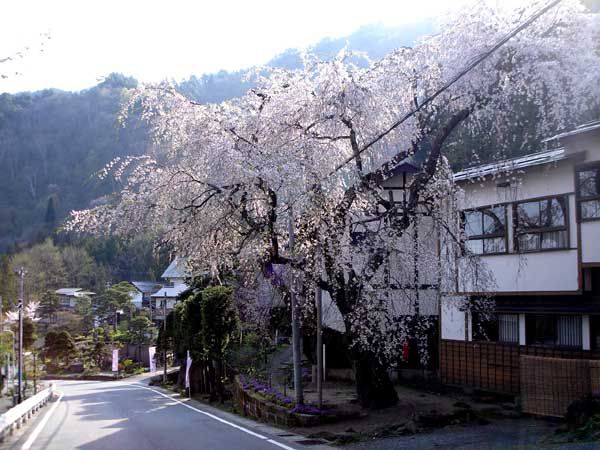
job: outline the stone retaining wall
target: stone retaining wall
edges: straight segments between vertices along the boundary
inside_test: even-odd
[[[244,391],[237,377],[234,383],[234,402],[237,409],[245,416],[261,421],[273,424],[279,426],[290,427],[299,426],[303,427],[316,425],[320,423],[320,416],[294,413],[289,409],[284,407],[260,398],[252,393]]]

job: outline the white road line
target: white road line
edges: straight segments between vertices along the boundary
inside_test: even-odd
[[[50,409],[42,419],[35,429],[21,448],[23,450],[29,450],[31,446],[42,430],[48,421],[49,419],[56,409],[63,396],[63,392],[60,392],[58,398],[55,402]]]
[[[267,442],[268,442],[286,450],[295,450],[293,448],[278,442],[271,439],[268,439]]]
[[[210,413],[201,410],[154,389],[150,388],[140,384],[141,388],[149,390],[168,399],[173,401],[194,411],[207,416],[222,423],[246,433],[251,435],[259,439],[265,440],[270,443],[286,450],[296,450],[293,448],[285,445],[281,443],[271,439],[265,436],[254,432],[248,429],[231,422],[230,422]]]

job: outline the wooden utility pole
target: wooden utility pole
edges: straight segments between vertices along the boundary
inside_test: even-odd
[[[316,380],[318,396],[318,409],[322,408],[323,394],[323,356],[322,333],[322,290],[317,284],[315,293],[317,322],[316,339],[317,369]]]
[[[304,402],[303,397],[301,362],[300,321],[299,314],[295,292],[295,280],[293,267],[290,264],[290,300],[292,312],[292,342],[293,358],[294,384],[296,404],[301,406]],[[289,244],[290,260],[294,258],[294,219],[292,206],[290,204],[289,211]]]
[[[2,358],[4,361],[4,357],[3,344],[3,334],[4,330],[3,317],[3,299],[1,295],[0,297],[0,349],[2,352]]]
[[[164,292],[163,307],[163,357],[164,365],[163,380],[163,384],[166,384],[167,380],[167,348],[166,328],[167,330],[166,321],[167,317],[166,313],[167,295],[166,291]]]
[[[18,360],[18,385],[17,402],[19,405],[22,401],[22,390],[23,356],[23,301],[24,281],[25,271],[22,266],[17,273],[19,277],[18,304],[18,350],[17,354]]]

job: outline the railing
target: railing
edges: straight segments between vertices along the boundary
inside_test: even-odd
[[[20,428],[23,423],[28,419],[51,399],[56,389],[55,387],[55,383],[51,383],[49,388],[45,389],[10,409],[0,417],[0,441],[3,441],[6,435],[13,431],[15,427]]]

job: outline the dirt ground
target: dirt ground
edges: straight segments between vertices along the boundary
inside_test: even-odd
[[[476,426],[486,424],[492,420],[518,417],[514,404],[501,398],[470,396],[456,390],[442,393],[423,387],[395,386],[399,399],[398,404],[392,407],[373,411],[364,411],[357,405],[354,384],[344,382],[329,382],[325,384],[323,395],[324,409],[330,409],[352,417],[340,421],[307,428],[293,428],[294,432],[308,436],[343,443],[351,442],[363,439],[414,434],[450,425],[465,424]],[[317,400],[317,393],[313,386],[307,386],[304,392],[306,402],[316,404]]]

